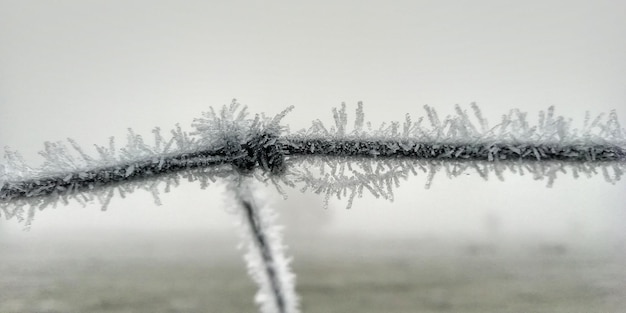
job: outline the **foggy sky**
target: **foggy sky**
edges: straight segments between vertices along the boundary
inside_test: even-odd
[[[167,130],[177,123],[188,129],[191,121],[210,106],[221,106],[236,98],[254,113],[276,114],[291,104],[297,108],[283,121],[293,129],[308,126],[313,119],[331,120],[330,109],[345,101],[352,109],[363,100],[367,118],[375,122],[403,119],[405,113],[422,116],[424,103],[438,108],[441,117],[452,112],[454,104],[478,103],[493,125],[508,109],[519,108],[535,116],[537,111],[555,104],[557,113],[581,120],[587,110],[596,115],[616,108],[623,122],[626,115],[626,3],[618,1],[328,1],[303,2],[277,1],[0,1],[0,144],[20,151],[29,162],[40,163],[37,153],[45,142],[72,137],[84,146],[106,143],[110,135],[122,139],[128,126],[147,136],[155,125]],[[371,199],[358,200],[351,211],[343,210],[345,202],[332,202],[329,210],[323,210],[320,197],[299,198],[296,191],[287,202],[272,194],[291,228],[376,235],[473,233],[489,235],[486,225],[496,220],[501,232],[558,236],[599,233],[617,236],[624,224],[625,182],[612,186],[601,178],[558,179],[551,190],[543,182],[508,174],[505,182],[485,181],[475,175],[452,180],[439,176],[430,190],[423,189],[423,176],[404,182],[393,204]],[[204,191],[193,185],[184,185],[163,197],[164,206],[156,207],[149,195],[139,194],[126,199],[114,199],[108,212],[101,213],[97,204],[84,208],[75,205],[44,210],[37,218],[29,236],[64,230],[142,230],[232,229],[233,218],[223,208],[227,194],[219,185]],[[20,230],[15,220],[0,223],[3,229]]]

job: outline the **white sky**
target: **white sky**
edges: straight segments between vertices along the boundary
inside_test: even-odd
[[[294,129],[306,126],[314,119],[331,120],[330,108],[344,101],[353,105],[363,100],[367,116],[374,121],[401,120],[408,111],[415,116],[423,114],[422,105],[431,104],[444,114],[452,111],[454,104],[478,103],[492,120],[515,106],[532,114],[553,104],[559,113],[581,120],[586,109],[596,114],[614,109],[626,117],[626,1],[183,1],[17,1],[0,0],[0,145],[19,150],[29,161],[39,162],[37,152],[45,142],[72,137],[85,146],[106,143],[109,136],[123,137],[127,126],[147,135],[153,127],[171,128],[176,122],[188,128],[192,119],[211,106],[221,106],[236,97],[253,112],[277,113],[291,104],[297,107],[284,121]],[[440,176],[431,190],[424,190],[422,177],[404,183],[394,204],[363,198],[348,212],[340,202],[324,212],[319,198],[291,198],[287,214],[296,229],[310,223],[297,216],[318,220],[321,230],[365,234],[417,234],[482,233],[489,214],[498,216],[504,232],[567,236],[575,232],[616,234],[624,227],[625,182],[613,186],[598,178],[577,180],[561,178],[551,190],[527,177],[509,176],[505,182],[484,182],[474,175],[450,181]],[[96,204],[85,209],[70,206],[41,212],[29,236],[62,230],[84,233],[94,229],[113,230],[230,229],[232,217],[224,213],[222,187],[201,191],[195,185],[181,187],[163,198],[165,205],[155,208],[149,195],[134,195],[127,199],[116,199],[108,212],[102,214]],[[20,229],[15,221],[0,222],[3,229]],[[27,236],[16,231],[12,236]]]

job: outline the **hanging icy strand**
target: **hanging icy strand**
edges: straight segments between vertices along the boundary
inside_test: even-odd
[[[276,213],[269,206],[261,204],[260,196],[255,197],[255,191],[250,180],[242,177],[235,188],[236,192],[237,204],[240,208],[242,235],[247,252],[245,256],[249,274],[259,287],[255,300],[260,307],[262,313],[298,313],[298,301],[295,291],[294,276],[289,267],[290,260],[285,257],[284,248],[281,238],[280,228],[275,225]]]

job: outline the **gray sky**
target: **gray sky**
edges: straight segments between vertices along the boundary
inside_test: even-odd
[[[352,105],[363,100],[368,118],[374,121],[402,120],[406,112],[422,116],[422,104],[433,105],[444,115],[453,111],[453,105],[477,102],[494,124],[500,115],[513,107],[534,113],[555,104],[558,113],[580,120],[587,109],[595,114],[616,109],[621,117],[626,116],[626,3],[619,1],[214,1],[0,1],[0,145],[19,150],[30,162],[39,163],[37,152],[44,142],[72,137],[85,146],[105,143],[111,134],[122,139],[128,126],[147,135],[155,125],[167,129],[178,123],[187,128],[192,119],[211,106],[221,106],[236,97],[253,112],[277,113],[291,104],[297,107],[284,121],[295,130],[317,118],[330,121],[330,109],[344,101]],[[321,200],[292,201],[277,204],[292,220],[313,210],[326,231],[389,234],[412,232],[421,234],[482,233],[488,216],[497,215],[504,231],[565,236],[576,231],[613,233],[624,227],[624,181],[614,186],[598,178],[577,180],[561,178],[551,190],[529,177],[509,176],[505,182],[484,182],[474,175],[450,181],[440,176],[431,190],[424,190],[421,176],[403,184],[394,204],[366,199],[357,202],[351,211],[342,210],[344,203],[333,204],[328,212],[321,209]],[[70,229],[230,229],[232,217],[224,213],[222,186],[203,191],[194,186],[183,186],[164,197],[164,206],[155,207],[149,195],[138,194],[126,199],[115,199],[110,211],[102,214],[96,205],[83,209],[72,206],[42,211],[30,235]],[[0,223],[6,229],[19,229],[15,221]]]

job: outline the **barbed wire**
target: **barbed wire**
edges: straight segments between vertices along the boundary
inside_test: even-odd
[[[425,107],[427,115],[413,122],[408,114],[403,123],[393,122],[375,128],[365,122],[362,104],[358,103],[353,129],[349,129],[346,106],[333,110],[334,125],[326,126],[317,119],[311,127],[291,134],[279,123],[292,107],[271,118],[258,114],[249,119],[247,109],[235,100],[218,113],[212,109],[193,122],[195,132],[185,133],[178,124],[166,141],[158,128],[154,130],[154,145],[146,144],[141,136],[129,130],[126,145],[117,150],[112,137],[108,147],[96,146],[97,155],[89,156],[74,140],[68,140],[73,152],[63,143],[45,143],[43,166],[35,167],[26,164],[18,153],[7,149],[4,163],[0,164],[0,207],[6,218],[16,217],[30,224],[36,210],[73,201],[83,204],[97,199],[105,210],[115,193],[123,195],[139,190],[149,190],[160,205],[159,193],[178,185],[181,179],[200,182],[203,189],[218,179],[234,175],[253,176],[264,182],[272,182],[280,191],[285,185],[332,196],[349,198],[348,206],[366,190],[374,196],[393,200],[393,192],[400,180],[422,172],[428,174],[427,189],[437,172],[442,170],[451,178],[472,170],[486,180],[492,172],[501,180],[506,172],[517,174],[531,173],[537,179],[547,178],[550,187],[558,175],[571,172],[573,176],[602,174],[608,182],[615,183],[623,175],[626,157],[626,131],[620,127],[615,110],[606,116],[602,113],[592,121],[587,113],[582,129],[573,128],[571,119],[554,115],[554,107],[540,113],[537,124],[531,126],[525,113],[512,109],[495,127],[490,127],[475,104],[470,105],[476,119],[472,122],[466,111],[457,106],[456,115],[440,120],[433,108]],[[431,125],[422,125],[425,117]]]
[[[529,173],[537,180],[546,178],[550,187],[559,173],[571,172],[574,178],[602,174],[607,182],[614,183],[620,180],[626,168],[626,131],[621,127],[614,110],[605,118],[602,113],[592,121],[587,113],[582,129],[573,128],[571,120],[554,115],[554,108],[539,112],[538,124],[530,126],[526,114],[513,109],[493,128],[473,103],[474,122],[461,107],[456,106],[456,115],[440,120],[435,110],[425,105],[429,125],[423,125],[424,116],[413,122],[409,114],[403,123],[393,122],[375,128],[365,121],[362,103],[358,104],[353,128],[349,130],[346,106],[333,110],[334,125],[328,126],[316,119],[310,128],[292,134],[279,123],[292,107],[271,118],[258,114],[248,119],[247,109],[235,100],[218,113],[212,109],[193,122],[194,132],[187,134],[177,125],[168,140],[164,139],[158,127],[154,131],[154,145],[146,144],[141,136],[129,130],[125,147],[115,150],[115,140],[111,137],[108,147],[96,146],[97,156],[88,155],[74,140],[68,139],[73,152],[63,143],[45,143],[43,152],[44,162],[39,168],[28,165],[18,153],[7,149],[0,170],[0,207],[5,218],[16,218],[29,226],[38,210],[75,201],[84,205],[97,199],[105,210],[116,192],[122,197],[137,190],[148,190],[160,205],[159,193],[179,185],[181,179],[200,182],[202,189],[221,178],[226,179],[234,196],[242,222],[244,244],[248,251],[245,258],[250,274],[260,287],[256,300],[263,313],[299,313],[294,281],[278,229],[274,224],[275,215],[271,209],[259,204],[252,186],[253,179],[272,184],[282,191],[282,186],[299,187],[304,192],[309,190],[326,196],[326,204],[331,196],[348,199],[347,208],[351,206],[355,197],[362,197],[365,191],[376,197],[393,200],[393,190],[410,175],[427,174],[426,188],[430,187],[436,173],[443,170],[450,179],[472,170],[486,180],[492,172],[502,181],[506,172],[522,175]]]

